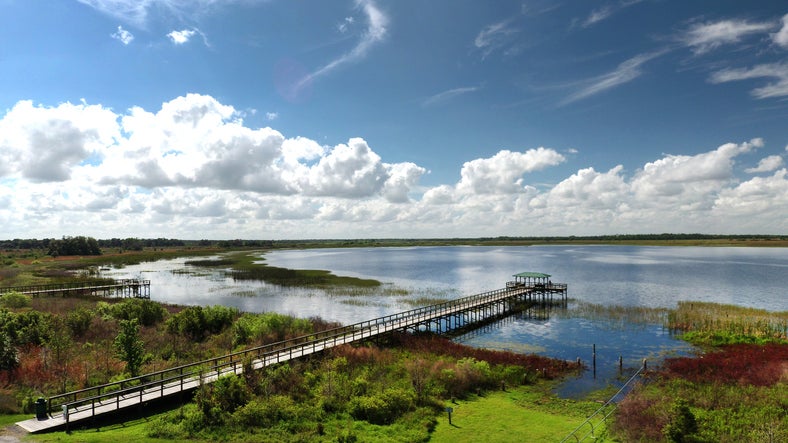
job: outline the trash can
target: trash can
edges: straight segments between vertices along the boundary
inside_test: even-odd
[[[35,407],[36,419],[40,420],[44,420],[48,418],[47,413],[47,401],[43,398],[38,398],[35,402]]]

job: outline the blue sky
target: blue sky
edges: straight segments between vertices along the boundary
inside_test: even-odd
[[[603,1],[337,0],[305,1],[265,0],[0,0],[0,238],[65,236],[219,238],[465,237],[680,232],[785,234],[788,230],[788,7],[774,1]]]

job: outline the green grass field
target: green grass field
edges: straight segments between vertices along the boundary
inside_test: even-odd
[[[558,442],[586,420],[586,415],[590,414],[601,405],[593,401],[577,401],[558,399],[528,387],[509,390],[505,392],[500,391],[452,404],[452,424],[449,424],[447,413],[441,417],[430,441],[440,443],[456,443],[485,441],[490,443],[499,442],[504,443],[514,441],[543,442]],[[605,428],[596,428],[594,435],[598,437],[597,442],[611,441],[605,438]],[[584,433],[591,429],[587,424]]]

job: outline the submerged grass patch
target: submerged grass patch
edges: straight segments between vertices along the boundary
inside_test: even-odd
[[[230,254],[227,259],[232,262],[230,274],[235,280],[258,280],[282,286],[294,286],[327,288],[336,286],[363,288],[375,288],[381,286],[381,282],[371,279],[363,279],[336,275],[324,270],[298,270],[269,266],[262,262],[259,257],[250,253]]]
[[[570,318],[582,318],[590,320],[599,320],[623,322],[635,324],[665,324],[669,310],[666,308],[654,308],[639,306],[604,305],[585,302],[576,300],[573,300],[569,310],[558,310],[554,313],[559,317]]]

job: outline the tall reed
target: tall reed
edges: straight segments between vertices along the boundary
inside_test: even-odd
[[[760,309],[713,303],[684,301],[678,303],[677,308],[668,314],[668,326],[672,331],[683,332],[690,337],[705,338],[716,342],[712,344],[720,344],[738,342],[788,342],[788,311],[772,312]]]

